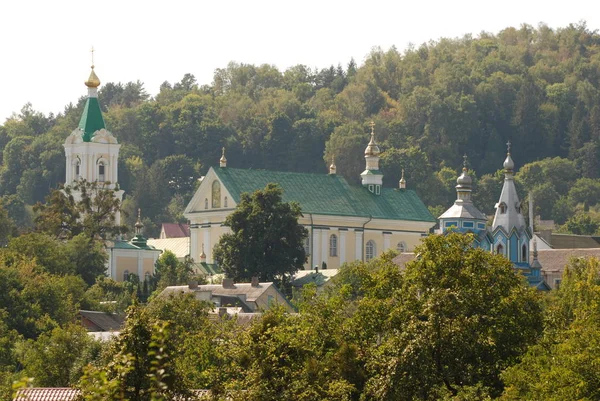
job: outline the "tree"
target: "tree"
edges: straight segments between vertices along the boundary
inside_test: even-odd
[[[58,328],[42,334],[37,340],[28,340],[19,345],[20,361],[24,368],[24,372],[27,377],[33,378],[34,384],[41,387],[66,387],[78,381],[82,374],[82,367],[86,365],[92,355],[85,352],[94,347],[98,353],[99,344],[95,342],[79,324],[70,324],[63,329]]]
[[[599,261],[594,258],[584,259],[572,259],[565,269],[560,287],[549,301],[544,335],[537,345],[531,347],[519,363],[507,369],[502,376],[506,384],[506,389],[501,400],[591,400],[600,398],[600,374],[597,367],[600,362],[598,350],[600,346],[600,313],[598,307],[600,296],[600,274]]]
[[[111,189],[108,182],[89,182],[82,180],[71,186],[67,186],[62,189],[52,191],[46,199],[46,204],[39,203],[33,208],[38,214],[35,220],[36,229],[59,238],[70,239],[82,233],[93,239],[106,239],[127,232],[127,226],[115,225],[115,218],[121,207],[121,201],[114,195],[119,188]],[[76,200],[73,191],[80,193],[80,200]]]
[[[444,395],[457,396],[464,387],[480,385],[494,396],[503,391],[500,375],[503,369],[514,364],[530,345],[535,342],[541,330],[541,309],[536,294],[514,270],[510,262],[501,256],[471,246],[474,238],[470,235],[450,234],[446,236],[429,235],[415,252],[420,257],[407,264],[402,279],[376,281],[384,288],[373,292],[371,298],[382,298],[386,301],[373,308],[373,302],[366,299],[359,306],[359,316],[364,316],[368,328],[372,333],[366,366],[369,377],[363,395],[378,400],[439,399]],[[393,287],[388,287],[389,283],[399,283]]]
[[[262,190],[257,190],[253,194],[243,193],[235,211],[227,217],[224,224],[231,229],[231,233],[224,234],[214,249],[214,257],[223,269],[228,277],[240,280],[248,280],[255,276],[264,281],[283,280],[301,268],[307,259],[304,249],[304,240],[307,236],[307,230],[298,223],[298,219],[301,215],[300,206],[295,202],[287,203],[282,201],[283,190],[275,184],[270,183]]]
[[[157,289],[163,289],[168,286],[181,285],[187,284],[193,274],[191,260],[179,261],[174,253],[166,249],[156,261],[155,268],[156,273],[154,278],[157,282]]]

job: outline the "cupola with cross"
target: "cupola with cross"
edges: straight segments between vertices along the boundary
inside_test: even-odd
[[[371,133],[370,141],[367,146],[364,153],[366,164],[366,169],[361,174],[361,181],[363,186],[376,195],[380,195],[383,182],[383,174],[379,167],[380,153],[380,149],[375,140],[375,136],[374,129],[375,125],[373,121],[370,123]]]
[[[118,177],[118,160],[120,146],[113,134],[106,129],[98,99],[98,88],[101,82],[95,72],[95,67],[93,57],[94,51],[92,48],[92,60],[91,71],[88,79],[84,82],[88,89],[88,96],[78,125],[65,140],[64,145],[66,160],[66,185],[72,185],[81,180],[103,183],[110,189],[117,189]],[[114,194],[122,201],[123,191],[119,190]],[[116,215],[116,223],[120,225],[120,214]],[[79,192],[73,191],[76,200],[80,197]]]

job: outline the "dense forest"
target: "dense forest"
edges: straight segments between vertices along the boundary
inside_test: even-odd
[[[149,234],[156,234],[160,222],[182,220],[181,210],[192,194],[197,178],[218,162],[222,146],[226,148],[230,166],[323,173],[334,155],[339,173],[356,183],[365,163],[361,154],[368,140],[369,121],[375,121],[377,139],[381,146],[385,185],[396,186],[404,168],[409,188],[414,188],[436,215],[451,204],[455,196],[453,186],[464,154],[468,155],[470,167],[477,175],[475,199],[482,212],[491,213],[500,191],[498,171],[502,166],[507,143],[510,139],[523,199],[530,191],[535,194],[537,214],[560,223],[587,218],[586,233],[598,228],[596,213],[580,213],[594,208],[600,190],[600,35],[582,23],[555,30],[545,25],[508,28],[496,34],[487,33],[455,39],[442,39],[404,50],[374,48],[359,67],[353,60],[347,65],[314,70],[300,64],[281,72],[273,66],[232,63],[215,71],[212,85],[198,85],[193,75],[187,73],[179,83],[164,82],[155,98],[148,95],[142,82],[108,83],[100,87],[99,96],[107,126],[122,144],[119,169],[121,186],[126,192],[125,210],[132,225],[137,207],[142,208]],[[76,127],[83,108],[83,97],[57,115],[44,116],[27,105],[0,126],[1,167],[0,188],[3,204],[21,227],[26,227],[32,218],[27,206],[43,200],[50,190],[65,181],[63,139]]]

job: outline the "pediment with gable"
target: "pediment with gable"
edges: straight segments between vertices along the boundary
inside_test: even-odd
[[[203,213],[218,212],[227,210],[229,211],[237,206],[230,193],[211,167],[199,186],[191,200],[188,204],[184,212],[184,216],[191,220],[193,217]],[[219,183],[218,187],[220,192],[219,201],[219,207],[213,207],[213,189],[215,180]]]

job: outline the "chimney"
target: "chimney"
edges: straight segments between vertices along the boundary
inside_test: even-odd
[[[189,289],[197,289],[198,287],[198,281],[194,280],[190,280],[188,285],[189,287]]]
[[[254,276],[251,279],[251,286],[254,287],[259,287],[259,281],[258,277]]]
[[[223,288],[234,288],[234,283],[233,279],[229,278],[224,278],[222,284]]]

